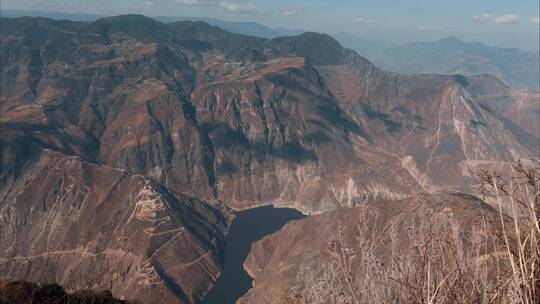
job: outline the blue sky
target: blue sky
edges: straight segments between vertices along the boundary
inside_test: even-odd
[[[399,43],[417,40],[432,40],[447,36],[455,36],[466,41],[478,41],[492,45],[506,47],[518,47],[530,50],[539,50],[539,0],[372,0],[336,0],[332,1],[316,0],[149,0],[96,0],[92,1],[74,0],[2,0],[2,9],[18,9],[49,10],[67,12],[81,12],[111,15],[126,13],[139,13],[151,16],[160,16],[212,17],[228,20],[257,21],[269,26],[324,32],[332,34],[344,32],[364,37],[370,37]]]

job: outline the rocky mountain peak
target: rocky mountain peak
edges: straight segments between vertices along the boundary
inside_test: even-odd
[[[86,27],[86,31],[98,33],[107,41],[109,33],[124,33],[142,42],[148,42],[155,41],[164,36],[167,31],[167,26],[164,24],[152,18],[141,15],[129,14],[125,15],[121,15],[112,17],[105,17],[97,20],[91,23]]]
[[[464,42],[457,38],[453,36],[449,36],[441,39],[437,41],[438,43],[448,45],[452,45],[463,44]]]
[[[275,56],[289,56],[292,54],[299,57],[304,57],[309,62],[316,65],[334,65],[347,63],[343,48],[337,40],[326,34],[323,34],[311,32],[307,32],[299,35],[275,38],[268,41],[265,45]]]

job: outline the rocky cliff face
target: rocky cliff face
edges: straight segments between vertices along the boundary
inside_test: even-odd
[[[415,303],[428,295],[422,291],[441,289],[437,299],[445,299],[446,303],[473,303],[487,294],[504,293],[504,288],[475,290],[473,286],[481,281],[485,287],[490,286],[493,273],[503,268],[504,247],[500,241],[502,231],[497,211],[472,196],[458,194],[438,194],[434,195],[422,195],[395,202],[382,201],[366,204],[358,208],[346,209],[309,217],[303,220],[290,223],[278,232],[254,244],[244,266],[255,279],[253,288],[238,301],[242,303]],[[460,284],[467,286],[465,290],[461,289]]]
[[[0,269],[2,276],[26,279],[41,282],[58,282],[70,290],[89,289],[108,289],[118,298],[137,300],[149,303],[158,298],[170,303],[178,300],[188,303],[200,298],[206,293],[219,273],[219,260],[224,236],[228,223],[227,212],[218,210],[196,199],[172,193],[144,177],[106,166],[90,164],[75,156],[68,156],[45,149],[34,161],[25,164],[16,181],[2,188],[0,223],[2,227]]]
[[[93,23],[73,23],[31,18],[3,19],[2,43],[2,106],[8,114],[30,111],[25,106],[45,117],[51,130],[64,130],[60,136],[81,138],[68,153],[83,156],[89,160],[141,174],[174,190],[207,199],[220,198],[235,209],[270,203],[297,207],[302,210],[320,212],[380,197],[400,198],[419,191],[446,188],[471,192],[472,172],[479,166],[494,162],[511,161],[537,153],[538,94],[513,92],[493,78],[450,76],[404,76],[383,72],[352,51],[344,49],[331,37],[314,33],[268,40],[227,33],[201,22],[179,22],[167,25],[141,16],[128,15],[98,20]]]
[[[405,169],[388,175],[385,168],[395,167],[396,159],[378,155],[377,150],[367,144],[370,140],[361,127],[342,110],[314,65],[307,63],[304,57],[316,63],[343,64],[349,54],[329,37],[310,33],[296,38],[265,40],[226,33],[202,23],[180,22],[168,26],[140,16],[121,16],[114,18],[106,18],[90,24],[67,24],[38,19],[4,19],[3,53],[5,89],[2,94],[6,125],[12,126],[28,112],[36,113],[53,133],[61,128],[62,134],[53,135],[79,139],[68,148],[64,139],[49,144],[69,154],[80,155],[91,161],[110,165],[146,176],[175,190],[208,199],[219,198],[236,208],[271,203],[293,206],[303,210],[323,211],[379,196],[397,196],[418,190],[418,186],[408,180]],[[24,26],[41,29],[43,36],[32,45],[28,44]],[[372,168],[373,177],[359,188],[356,184],[363,171],[350,168]],[[59,49],[58,35],[63,41],[62,52],[46,53],[48,49]],[[25,89],[11,90],[10,80]],[[40,131],[29,134],[34,139],[43,136]],[[29,72],[29,68],[41,70],[39,74]],[[380,184],[379,180],[390,178],[388,183]],[[36,77],[33,85],[25,79]],[[26,89],[26,98],[19,96]],[[32,51],[36,60],[30,60]]]
[[[473,193],[474,175],[482,166],[511,162],[538,154],[539,130],[537,125],[540,118],[538,110],[538,93],[514,93],[494,77],[484,76],[465,77],[461,76],[441,76],[429,75],[407,76],[386,73],[376,69],[363,69],[356,66],[321,67],[322,74],[346,111],[370,134],[376,146],[400,160],[401,164],[425,190],[450,189]]]
[[[228,33],[199,21],[164,24],[143,16],[125,15],[85,23],[33,18],[1,19],[1,66],[0,92],[2,151],[0,185],[2,226],[9,227],[2,237],[2,269],[14,277],[24,279],[55,280],[71,288],[94,285],[111,290],[115,296],[149,299],[157,296],[189,303],[199,301],[219,273],[220,244],[230,219],[228,208],[243,209],[265,204],[294,207],[307,213],[320,213],[380,199],[401,199],[419,192],[445,188],[474,193],[474,171],[480,167],[514,161],[538,153],[538,93],[515,93],[493,77],[432,76],[405,76],[384,72],[357,54],[343,48],[329,36],[312,33],[268,40]]]

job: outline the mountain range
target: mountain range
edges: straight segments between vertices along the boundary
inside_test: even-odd
[[[489,74],[497,77],[513,88],[524,90],[540,90],[540,58],[538,53],[532,53],[514,48],[501,48],[488,46],[475,42],[464,42],[454,37],[448,37],[434,42],[418,42],[387,48],[380,52],[377,56],[373,57],[374,62],[379,66],[390,71],[408,74],[428,73],[474,75],[483,74]]]
[[[230,21],[213,18],[176,17],[170,16],[155,16],[154,19],[164,23],[170,23],[180,21],[202,21],[211,25],[220,27],[222,29],[229,32],[264,38],[273,38],[281,36],[295,35],[303,33],[301,32],[303,31],[283,28],[272,28],[257,22],[241,21]],[[15,10],[10,9],[0,11],[0,16],[10,18],[25,17],[40,17],[61,20],[91,22],[107,16],[94,14],[78,13],[69,13],[49,11]]]
[[[386,70],[404,74],[458,74],[469,76],[484,74],[489,74],[495,76],[514,89],[540,91],[540,54],[529,52],[515,48],[502,48],[489,46],[476,42],[464,42],[454,37],[448,37],[432,42],[415,42],[402,45],[396,45],[390,41],[372,36],[361,37],[356,35],[341,32],[331,35],[344,46],[355,50],[365,57],[373,61],[377,66]],[[272,28],[257,22],[229,21],[212,18],[205,18],[158,16],[153,18],[164,23],[170,23],[178,21],[201,21],[220,28],[228,32],[269,39],[284,36],[292,36],[302,34],[301,30],[281,28]],[[105,17],[96,14],[66,13],[48,11],[2,10],[0,15],[6,17],[19,17],[28,16],[77,21],[93,21]]]
[[[496,211],[475,198],[464,194],[439,194],[441,190],[479,195],[476,173],[483,168],[502,168],[540,152],[540,93],[515,91],[492,75],[404,75],[384,71],[328,35],[309,32],[298,35],[268,39],[227,32],[200,20],[165,23],[140,15],[122,15],[89,22],[61,21],[37,17],[1,18],[0,140],[1,144],[0,204],[0,274],[19,280],[57,282],[70,291],[89,288],[110,290],[115,298],[151,303],[199,303],[213,286],[222,268],[224,241],[235,212],[264,205],[294,208],[309,216],[256,243],[244,266],[255,279],[253,288],[239,302],[264,303],[270,298],[283,299],[283,303],[304,303],[288,297],[296,293],[305,300],[310,290],[347,287],[349,280],[330,278],[322,285],[309,277],[333,267],[322,244],[331,244],[332,231],[339,231],[341,223],[352,229],[363,222],[364,207],[381,216],[370,227],[412,227],[429,210],[463,231],[478,231],[474,220],[480,212],[498,220]],[[414,252],[408,239],[391,239],[404,252]],[[309,303],[324,303],[336,296],[323,292]],[[358,235],[347,230],[343,245]],[[485,256],[498,255],[497,247]],[[284,241],[291,250],[282,253]]]

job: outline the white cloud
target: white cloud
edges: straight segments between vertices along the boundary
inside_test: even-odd
[[[507,24],[511,24],[518,23],[519,21],[519,16],[512,14],[497,15],[488,13],[484,13],[477,15],[473,16],[473,20],[476,22],[483,23]]]
[[[213,6],[220,7],[227,12],[236,14],[247,15],[265,15],[270,12],[259,7],[253,3],[230,1],[208,0],[174,0],[178,3],[186,5],[201,6]]]
[[[484,14],[477,15],[473,16],[473,20],[476,22],[484,23],[493,21],[496,16],[495,16],[491,14],[484,13]]]
[[[294,16],[298,14],[299,12],[296,10],[287,10],[283,12],[282,15],[286,17],[290,16]]]
[[[362,17],[358,17],[353,19],[353,22],[364,23],[373,23],[374,21],[370,19],[367,19]]]
[[[215,4],[216,2],[212,0],[176,0],[177,3],[188,5],[206,5]]]
[[[529,23],[534,24],[540,24],[540,17],[538,16],[534,16],[536,17],[530,17],[529,19]]]
[[[227,12],[236,14],[247,15],[269,15],[270,11],[259,7],[252,3],[234,2],[224,1],[219,3],[219,6],[223,8]]]
[[[519,16],[511,14],[508,14],[500,16],[499,17],[495,19],[495,23],[508,24],[515,23],[519,22]]]
[[[155,3],[151,1],[146,1],[144,4],[144,8],[148,10],[151,9],[155,6]]]
[[[443,28],[439,27],[428,26],[420,25],[422,26],[418,26],[417,29],[418,30],[433,31],[437,31],[444,30]]]

